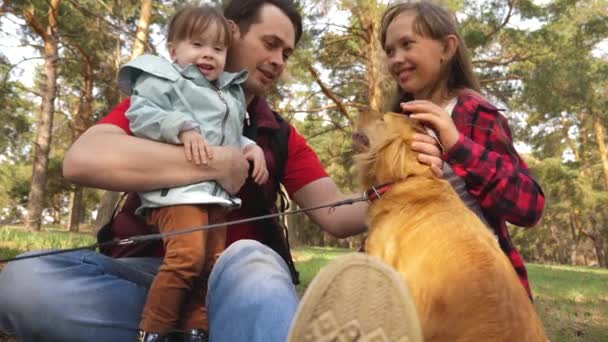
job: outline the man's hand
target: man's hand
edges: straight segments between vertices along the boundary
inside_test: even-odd
[[[197,165],[201,165],[199,164],[208,165],[209,160],[213,159],[213,154],[209,146],[206,141],[200,133],[193,129],[180,132],[178,139],[183,143],[185,152],[186,159],[191,162],[193,161]]]
[[[243,153],[245,158],[249,161],[253,162],[253,168],[252,177],[257,184],[261,185],[267,182],[269,176],[264,155],[262,149],[256,144],[248,144],[244,149]]]
[[[236,194],[247,180],[249,168],[249,162],[245,158],[241,149],[241,148],[230,146],[222,146],[218,147],[212,146],[211,148],[214,152],[214,159],[209,163],[209,167],[214,170],[215,177],[214,178],[217,183],[230,194]]]

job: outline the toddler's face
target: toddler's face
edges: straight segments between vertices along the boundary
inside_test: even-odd
[[[213,25],[200,36],[193,36],[188,39],[169,44],[169,51],[172,60],[181,66],[185,66],[191,64],[196,65],[199,70],[208,81],[215,81],[224,70],[227,51],[227,47],[217,38],[222,36],[218,34],[219,27]]]

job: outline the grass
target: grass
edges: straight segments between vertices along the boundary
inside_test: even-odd
[[[550,335],[551,341],[608,341],[608,270],[595,268],[579,267],[557,266],[530,264],[529,269],[530,279],[535,297],[535,303],[538,312],[546,328]]]
[[[70,233],[59,230],[46,230],[39,233],[31,233],[15,227],[0,227],[0,259],[10,258],[26,251],[46,249],[59,249],[70,248],[78,246],[84,246],[94,244],[95,238],[89,233]]]
[[[535,306],[551,342],[566,342],[577,341],[600,342],[608,341],[608,270],[593,268],[528,264],[529,276],[535,298]],[[302,294],[314,276],[323,266],[336,257],[351,252],[350,250],[330,248],[309,247],[295,249],[293,253],[296,261],[296,266],[300,273],[301,283],[297,289]]]
[[[592,342],[608,341],[608,270],[594,268],[529,264],[528,267],[530,279],[535,297],[535,305],[552,342],[587,341]],[[34,234],[15,228],[0,227],[0,258],[8,258],[29,250],[68,248],[93,244],[94,238],[90,234],[65,232],[52,230]],[[300,273],[301,283],[297,289],[302,294],[316,273],[326,264],[336,257],[351,252],[350,250],[332,248],[309,247],[294,249],[293,253],[297,268]],[[4,339],[0,331],[0,341],[15,341]]]
[[[310,283],[312,279],[323,266],[336,257],[352,252],[347,249],[343,249],[319,247],[308,247],[306,248],[297,248],[292,251],[292,255],[297,269],[300,274],[300,283],[297,287],[298,293],[302,294],[306,288]]]

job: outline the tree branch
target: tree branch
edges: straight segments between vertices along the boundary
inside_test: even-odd
[[[316,70],[309,63],[308,69],[311,74],[315,80],[315,81],[320,87],[322,92],[331,100],[335,103],[341,115],[348,121],[351,126],[355,124],[352,119],[349,115],[347,109],[342,102],[322,81]]]
[[[15,68],[20,64],[27,61],[37,59],[43,59],[43,57],[31,57],[29,58],[25,58],[15,64],[11,65],[10,66],[8,70],[6,72],[4,76],[3,80],[6,81],[9,79],[10,74],[14,68]]]
[[[23,14],[26,21],[29,26],[41,37],[43,41],[47,42],[49,38],[45,30],[37,19],[35,18],[34,13],[33,6],[29,5],[31,6],[26,6],[23,11]]]
[[[500,77],[484,79],[480,79],[479,81],[481,85],[485,85],[493,83],[495,83],[503,81],[517,80],[521,80],[521,78],[517,76],[503,76],[505,77]]]
[[[121,27],[114,24],[102,16],[82,7],[77,1],[73,0],[66,0],[73,6],[80,11],[86,15],[94,17],[100,20],[109,26],[117,30],[122,32],[132,38],[137,39],[134,33]],[[146,48],[149,51],[155,54],[157,53],[154,47],[147,42],[145,42]]]
[[[343,129],[336,127],[332,127],[330,128],[329,128],[320,132],[318,132],[314,134],[307,137],[308,140],[310,140],[328,133],[338,130],[343,130]]]
[[[491,37],[497,33],[503,28],[507,25],[512,15],[514,7],[514,4],[515,0],[508,0],[508,5],[509,7],[507,15],[504,19],[502,23],[495,27],[493,31],[486,35],[485,36],[485,41],[488,41],[490,37]]]

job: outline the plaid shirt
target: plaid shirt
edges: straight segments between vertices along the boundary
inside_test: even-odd
[[[544,206],[544,193],[529,173],[527,166],[514,149],[510,130],[506,118],[500,114],[498,109],[478,94],[471,91],[462,91],[459,96],[457,104],[452,112],[452,118],[460,134],[459,140],[444,156],[445,161],[450,164],[455,174],[463,179],[470,194],[477,199],[487,221],[498,237],[500,247],[509,258],[530,298],[531,294],[526,270],[522,257],[514,247],[506,225],[507,221],[517,226],[532,227],[540,220]]]

